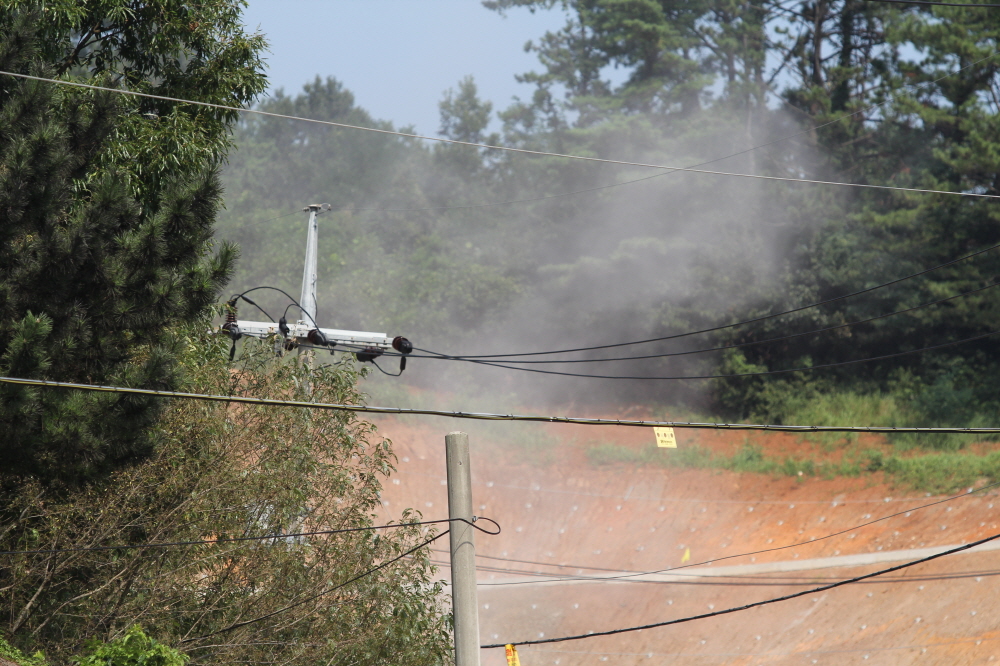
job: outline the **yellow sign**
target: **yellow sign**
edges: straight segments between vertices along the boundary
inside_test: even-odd
[[[515,646],[511,644],[507,644],[505,647],[506,658],[508,666],[520,666],[518,655]]]
[[[691,557],[690,549],[686,548],[680,564],[684,564],[690,561]]]
[[[653,428],[656,439],[657,446],[663,448],[677,448],[676,438],[673,428],[669,427],[655,427]]]

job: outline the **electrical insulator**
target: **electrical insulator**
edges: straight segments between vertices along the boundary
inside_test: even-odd
[[[307,333],[307,338],[313,345],[320,346],[328,346],[328,342],[324,334],[318,329],[312,329]]]
[[[221,327],[231,338],[234,342],[240,339],[243,336],[237,323],[237,314],[234,306],[232,307],[227,314],[225,323]]]
[[[392,342],[392,346],[394,349],[402,354],[410,354],[413,349],[412,343],[406,338],[402,336],[396,336]]]

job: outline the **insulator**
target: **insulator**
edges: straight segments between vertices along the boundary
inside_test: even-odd
[[[230,309],[226,316],[226,322],[221,326],[222,330],[226,331],[229,336],[234,342],[238,340],[242,337],[242,334],[237,323],[237,317],[235,309]]]
[[[396,336],[392,342],[392,347],[397,351],[403,354],[410,354],[413,349],[412,343],[406,338],[402,336]]]

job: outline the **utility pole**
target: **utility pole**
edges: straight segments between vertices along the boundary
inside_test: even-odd
[[[445,436],[448,498],[450,525],[450,542],[454,635],[456,666],[480,666],[480,654],[476,570],[471,485],[471,476],[468,434],[461,432],[452,432]]]
[[[314,204],[307,206],[304,210],[309,212],[306,250],[302,282],[302,289],[300,299],[301,310],[300,323],[310,327],[315,326],[313,321],[317,313],[317,298],[316,294],[317,282],[318,230],[318,212],[331,209],[329,204]]]
[[[320,327],[317,322],[318,240],[318,215],[332,209],[329,203],[307,205],[302,211],[309,213],[307,233],[307,240],[300,300],[300,317],[296,323],[289,324],[283,318],[278,322],[265,322],[235,319],[235,299],[228,304],[232,307],[232,321],[227,320],[223,329],[235,342],[244,336],[267,338],[279,334],[284,340],[279,340],[275,350],[281,355],[283,347],[289,349],[297,345],[309,345],[299,349],[302,353],[316,347],[332,349],[340,345],[344,351],[354,352],[360,362],[372,361],[387,351],[394,350],[404,356],[400,361],[400,373],[405,367],[405,357],[414,349],[409,340],[402,336],[389,337],[385,333],[345,330]],[[243,300],[254,303],[242,295]]]

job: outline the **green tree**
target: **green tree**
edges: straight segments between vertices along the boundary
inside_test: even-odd
[[[155,119],[136,119],[137,103],[122,101],[118,96],[5,77],[0,83],[0,114],[4,130],[0,135],[0,208],[5,223],[0,228],[0,373],[10,376],[162,388],[177,387],[180,378],[166,334],[168,327],[200,318],[217,298],[230,273],[236,250],[227,244],[213,250],[212,226],[222,198],[217,174],[227,119],[190,116],[177,105],[171,113],[183,127],[207,122],[205,133],[192,141],[194,152],[171,154]],[[0,421],[7,432],[0,449],[5,462],[2,480],[8,488],[31,478],[65,486],[85,482],[150,454],[156,439],[149,433],[160,408],[155,401],[136,397],[83,395],[4,385],[0,390]],[[114,64],[129,62],[149,25],[138,21],[130,4],[65,3],[38,9],[19,2],[0,18],[0,66],[3,70],[51,77],[60,63],[51,50],[79,32],[73,17],[101,24],[91,12],[100,9],[115,21],[114,39],[125,40],[102,55],[100,43],[83,44],[69,71],[91,66],[102,84],[122,83]],[[153,41],[162,63],[184,57],[167,33]],[[126,76],[128,83],[139,83],[139,73],[159,79],[165,73],[149,65]],[[136,154],[132,149],[142,144],[161,154],[160,167],[150,153]]]
[[[411,525],[421,517],[402,506],[383,506],[380,491],[396,465],[390,442],[379,436],[374,426],[349,413],[177,400],[168,402],[156,428],[162,443],[148,460],[114,471],[107,480],[63,497],[34,482],[12,500],[0,534],[0,550],[83,549],[21,554],[5,558],[0,569],[4,629],[18,648],[27,651],[43,648],[53,663],[67,663],[89,639],[106,644],[81,659],[81,665],[178,664],[178,648],[194,663],[346,663],[361,666],[424,666],[447,663],[451,643],[442,586],[429,562],[428,547],[400,556],[437,534],[432,526]],[[363,397],[355,387],[359,377],[351,362],[310,368],[298,358],[276,364],[270,342],[248,341],[235,364],[228,363],[228,340],[210,332],[210,317],[172,331],[192,391],[269,398],[359,404]],[[359,529],[394,520],[400,525],[388,530],[286,536],[306,532]],[[143,548],[142,544],[181,541],[204,542],[185,546]],[[223,538],[274,537],[251,541],[215,541]],[[143,625],[148,638],[131,628]]]

